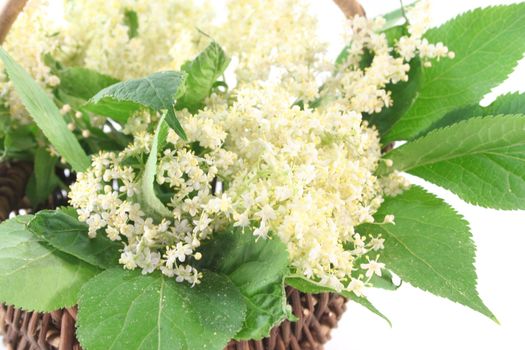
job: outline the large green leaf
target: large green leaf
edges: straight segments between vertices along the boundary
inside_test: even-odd
[[[38,237],[34,235],[26,228],[26,224],[31,220],[32,216],[19,216],[11,219],[0,224],[0,301],[27,310],[34,310],[42,312],[50,312],[65,307],[70,307],[76,304],[79,291],[84,284],[99,272],[99,270],[69,255],[63,253],[48,245]]]
[[[88,237],[88,228],[87,224],[79,222],[75,217],[71,216],[60,210],[45,210],[37,213],[28,225],[28,229],[55,248],[63,252],[74,256],[90,264],[102,269],[106,269],[117,264],[120,255],[119,250],[123,245],[118,242],[114,242],[110,240],[105,236],[101,234],[92,239]]]
[[[60,79],[60,89],[68,95],[87,100],[96,95],[101,90],[119,82],[119,80],[84,67],[70,67],[58,71],[57,74]]]
[[[455,52],[455,59],[443,59],[438,62],[434,62],[432,67],[423,70],[420,90],[417,99],[409,110],[388,133],[385,141],[412,139],[449,112],[460,107],[479,102],[485,94],[505,79],[513,70],[518,60],[523,57],[525,47],[525,3],[503,6],[496,6],[468,12],[435,29],[431,29],[425,36],[430,42],[442,42]]]
[[[498,97],[495,101],[486,107],[483,107],[478,104],[463,107],[455,110],[449,113],[435,123],[428,129],[421,133],[422,137],[432,130],[442,128],[456,123],[462,121],[476,117],[504,114],[521,114],[525,115],[525,94],[515,93],[510,93]]]
[[[227,275],[230,279],[239,289],[245,300],[247,307],[247,316],[242,328],[235,338],[243,340],[260,339],[269,336],[271,329],[282,322],[289,314],[284,287],[284,277],[288,269],[288,255],[285,245],[277,239],[267,240],[258,240],[249,232],[244,233],[236,231],[217,234],[202,248],[203,258],[202,265],[207,268],[216,272]]]
[[[186,139],[186,136],[181,126],[174,113],[173,106],[175,102],[184,92],[185,88],[186,74],[173,71],[158,72],[144,78],[130,80],[121,82],[110,86],[100,91],[88,101],[90,102],[84,107],[93,112],[113,118],[118,121],[125,122],[133,112],[137,111],[140,107],[146,107],[156,111],[167,110],[168,112],[167,122],[177,133],[181,138]]]
[[[153,349],[180,350],[223,350],[227,343],[241,327],[245,316],[245,307],[242,297],[236,287],[224,276],[205,271],[203,280],[193,288],[185,283],[177,283],[174,278],[166,278],[159,273],[143,275],[138,271],[127,271],[120,268],[113,268],[104,272],[85,285],[81,292],[77,324],[77,335],[83,347],[89,350],[149,350]]]
[[[45,92],[20,65],[15,62],[7,53],[4,49],[0,47],[0,57],[3,61],[7,72],[23,104],[40,129],[59,153],[76,171],[81,172],[87,169],[90,164],[90,160],[71,131],[68,130],[66,123],[60,112],[49,96]]]
[[[501,115],[470,119],[442,129],[438,129],[415,141],[406,144],[388,153],[385,157],[393,160],[394,168],[416,175],[452,191],[468,202],[482,206],[503,209],[525,209],[525,115]]]
[[[368,224],[362,225],[356,230],[368,234],[382,234],[385,240],[385,247],[381,254],[381,261],[404,280],[416,287],[467,306],[496,321],[495,317],[489,309],[483,303],[476,290],[476,276],[474,265],[475,247],[471,239],[471,233],[467,222],[448,205],[443,201],[417,186],[413,186],[402,194],[392,198],[386,198],[376,215],[377,222],[382,222],[385,216],[391,214],[395,215],[395,224]]]
[[[353,301],[361,305],[366,308],[370,311],[382,318],[391,325],[390,320],[373,305],[367,298],[362,296],[360,297],[355,294],[356,293],[346,291],[338,292],[325,286],[320,285],[313,281],[305,279],[301,276],[297,275],[291,275],[286,278],[286,284],[304,293],[316,294],[321,293],[336,293],[341,295],[348,299]]]
[[[31,202],[34,207],[48,199],[49,195],[58,187],[60,181],[55,173],[55,169],[57,158],[53,156],[45,148],[38,148],[35,153],[34,160],[34,168],[33,173],[26,187],[26,193]]]
[[[213,85],[224,72],[229,64],[230,60],[226,55],[220,45],[213,41],[207,48],[192,61],[183,65],[182,70],[188,73],[187,84],[187,89],[185,93],[177,102],[176,107],[180,109],[186,108],[193,113],[203,106],[204,99],[210,95]]]

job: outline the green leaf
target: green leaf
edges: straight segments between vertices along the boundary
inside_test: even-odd
[[[206,242],[202,249],[203,257],[202,266],[221,274],[227,275],[232,282],[239,288],[247,306],[247,316],[242,329],[234,338],[241,340],[260,339],[269,336],[271,329],[286,319],[289,312],[286,295],[284,288],[284,277],[288,269],[288,254],[285,245],[277,239],[258,240],[249,232],[243,233],[237,230],[230,232],[214,234],[213,239]]]
[[[182,127],[182,126],[177,118],[173,108],[169,108],[167,112],[165,119],[165,120],[169,127],[175,131],[182,139],[186,140],[188,138],[187,137]]]
[[[28,224],[28,229],[32,232],[55,248],[94,266],[104,269],[117,265],[120,256],[119,249],[122,248],[122,243],[111,241],[105,236],[101,234],[92,239],[88,237],[88,228],[87,224],[79,222],[77,218],[70,215],[62,210],[44,210],[38,212]]]
[[[143,175],[140,183],[142,191],[140,193],[141,198],[139,200],[143,205],[141,206],[145,211],[153,216],[168,217],[172,216],[171,212],[162,202],[157,196],[155,192],[155,178],[157,171],[157,165],[158,153],[162,148],[167,136],[168,130],[167,125],[165,122],[165,115],[163,115],[159,121],[157,126],[149,155],[145,166]]]
[[[25,107],[49,141],[54,146],[58,152],[76,171],[81,172],[87,169],[90,164],[89,158],[81,147],[78,141],[73,134],[68,129],[66,123],[55,104],[46,93],[31,77],[26,71],[11,58],[3,48],[0,48],[0,57],[3,61],[7,72],[21,100]]]
[[[118,83],[119,80],[109,76],[102,74],[90,69],[82,67],[70,67],[59,71],[57,74],[60,79],[60,89],[67,95],[88,100],[101,90],[111,85]]]
[[[34,207],[47,200],[49,196],[59,185],[59,180],[55,173],[55,169],[57,158],[50,155],[46,149],[42,148],[38,148],[35,153],[33,173],[30,178],[26,188],[26,194]]]
[[[186,78],[186,74],[173,71],[158,72],[144,78],[130,80],[121,82],[108,87],[97,93],[88,103],[85,108],[90,111],[113,118],[120,122],[125,122],[132,113],[143,107],[149,108],[156,111],[167,110],[171,117],[169,117],[171,125],[175,125],[174,119],[176,120],[173,110],[174,103],[184,92]],[[186,136],[181,128],[177,127],[174,129],[181,138],[186,139]]]
[[[124,24],[129,27],[128,28],[128,37],[131,39],[137,37],[139,33],[138,31],[139,27],[139,21],[138,16],[136,12],[128,9],[124,13]]]
[[[486,207],[505,209],[525,209],[525,115],[501,115],[470,119],[442,129],[438,129],[415,141],[406,144],[386,154],[385,158],[393,160],[394,168],[418,176],[454,192],[467,202]]]
[[[478,104],[463,107],[455,110],[449,113],[435,123],[428,129],[421,133],[422,137],[432,130],[442,128],[469,119],[477,117],[504,114],[521,114],[525,115],[525,94],[515,93],[510,93],[498,97],[493,103],[486,107],[483,107]]]
[[[70,307],[76,304],[79,291],[83,284],[97,274],[99,270],[71,256],[58,251],[44,242],[27,230],[26,224],[31,220],[32,216],[19,216],[6,221],[0,224],[0,302],[15,306],[27,310],[33,310],[41,312],[49,312],[66,307]]]
[[[490,7],[468,12],[426,33],[425,37],[431,42],[442,42],[455,52],[455,59],[443,59],[438,62],[434,62],[432,67],[423,70],[419,95],[410,109],[396,124],[387,135],[385,141],[413,139],[449,112],[460,107],[479,102],[485,94],[504,80],[513,70],[518,60],[522,58],[525,48],[525,15],[525,3]]]
[[[365,224],[357,228],[358,232],[377,235],[381,234],[385,240],[385,247],[381,254],[381,261],[404,280],[416,287],[467,306],[483,314],[497,322],[496,318],[481,300],[476,290],[476,275],[474,267],[475,247],[472,241],[468,223],[448,205],[443,201],[419,187],[413,186],[402,194],[392,198],[386,198],[376,215],[377,222],[382,222],[385,216],[391,214],[395,215],[395,224]]]
[[[412,7],[420,1],[418,0],[409,3],[403,2],[402,6],[396,9],[381,16],[386,20],[384,27],[383,25],[383,31],[388,29],[406,22],[405,13],[408,7]]]
[[[313,281],[305,279],[301,276],[297,275],[291,275],[286,278],[285,283],[290,286],[304,293],[314,294],[323,293],[335,293],[341,295],[346,298],[355,302],[366,308],[373,313],[382,318],[391,326],[392,325],[389,319],[383,314],[365,297],[358,297],[355,293],[346,291],[338,292],[334,290],[327,287],[321,285]]]
[[[211,350],[223,350],[228,342],[241,327],[245,314],[245,307],[242,297],[235,286],[225,277],[206,271],[200,284],[192,288],[187,283],[177,283],[174,278],[169,278],[156,274],[142,275],[137,271],[127,271],[120,268],[113,268],[104,272],[85,285],[81,292],[77,323],[77,335],[83,347],[90,350],[149,350],[153,349],[180,350],[206,349]]]
[[[210,95],[213,86],[219,77],[223,74],[230,62],[230,58],[226,56],[222,48],[216,42],[212,42],[209,46],[192,61],[184,64],[182,70],[188,73],[187,84],[187,88],[185,94],[178,100],[176,105],[177,109],[187,108],[191,112],[195,112],[203,106],[204,99]]]

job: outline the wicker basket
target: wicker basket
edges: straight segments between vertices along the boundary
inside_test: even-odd
[[[330,338],[330,333],[346,309],[346,298],[331,293],[315,294],[305,294],[287,286],[288,301],[298,319],[296,322],[285,321],[271,331],[270,337],[257,341],[231,341],[225,350],[322,350],[324,345]],[[0,304],[0,333],[8,350],[82,350],[75,335],[75,325],[77,313],[76,307],[47,313],[28,312],[14,307]],[[38,208],[31,208],[27,199],[23,197],[26,185],[32,172],[32,164],[26,162],[0,163],[0,222],[12,215],[16,215],[22,210],[33,212],[45,208],[54,208],[60,205],[68,204],[63,192],[58,191],[50,197],[47,203]],[[0,15],[0,43],[2,42],[19,13],[23,8],[27,0],[7,0]],[[365,14],[361,5],[356,0],[333,0],[348,17]],[[72,181],[71,175],[66,175],[59,169],[57,174],[67,183]]]

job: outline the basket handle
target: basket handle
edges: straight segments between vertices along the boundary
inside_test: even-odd
[[[358,16],[365,17],[366,15],[364,8],[361,5],[357,0],[333,0],[339,7],[344,14],[345,14],[347,18],[351,18],[358,15]]]
[[[3,43],[11,27],[16,19],[18,15],[22,10],[26,4],[28,0],[6,0],[3,7],[0,12],[0,45]]]

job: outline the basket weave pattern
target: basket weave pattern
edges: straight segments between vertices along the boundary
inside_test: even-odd
[[[288,287],[287,292],[288,301],[298,319],[296,322],[285,321],[279,326],[272,330],[270,337],[257,341],[230,342],[225,350],[322,350],[324,343],[330,339],[330,330],[336,326],[346,307],[346,300],[341,296],[327,293],[314,295],[301,293],[292,288]],[[0,304],[0,335],[4,335],[4,342],[9,350],[80,350],[81,348],[75,335],[76,308],[60,310],[49,313],[27,312],[13,307]],[[33,211],[29,206],[28,201],[23,198],[27,181],[32,171],[31,165],[27,163],[19,163],[9,164],[0,164],[0,220],[4,220],[11,214],[17,214],[20,209],[24,209],[29,212]],[[51,208],[67,204],[67,200],[61,192],[57,191],[42,208]],[[64,182],[70,182],[74,179],[58,173]]]
[[[314,295],[301,293],[288,287],[288,298],[296,315],[300,319],[296,322],[285,321],[280,326],[273,329],[270,337],[257,341],[232,341],[225,350],[322,350],[325,342],[329,340],[331,328],[335,327],[345,308],[345,302],[344,298],[329,293]],[[0,332],[4,337],[4,342],[9,350],[82,350],[75,336],[75,323],[77,312],[76,308],[60,310],[49,313],[27,312],[10,306],[0,305]]]

